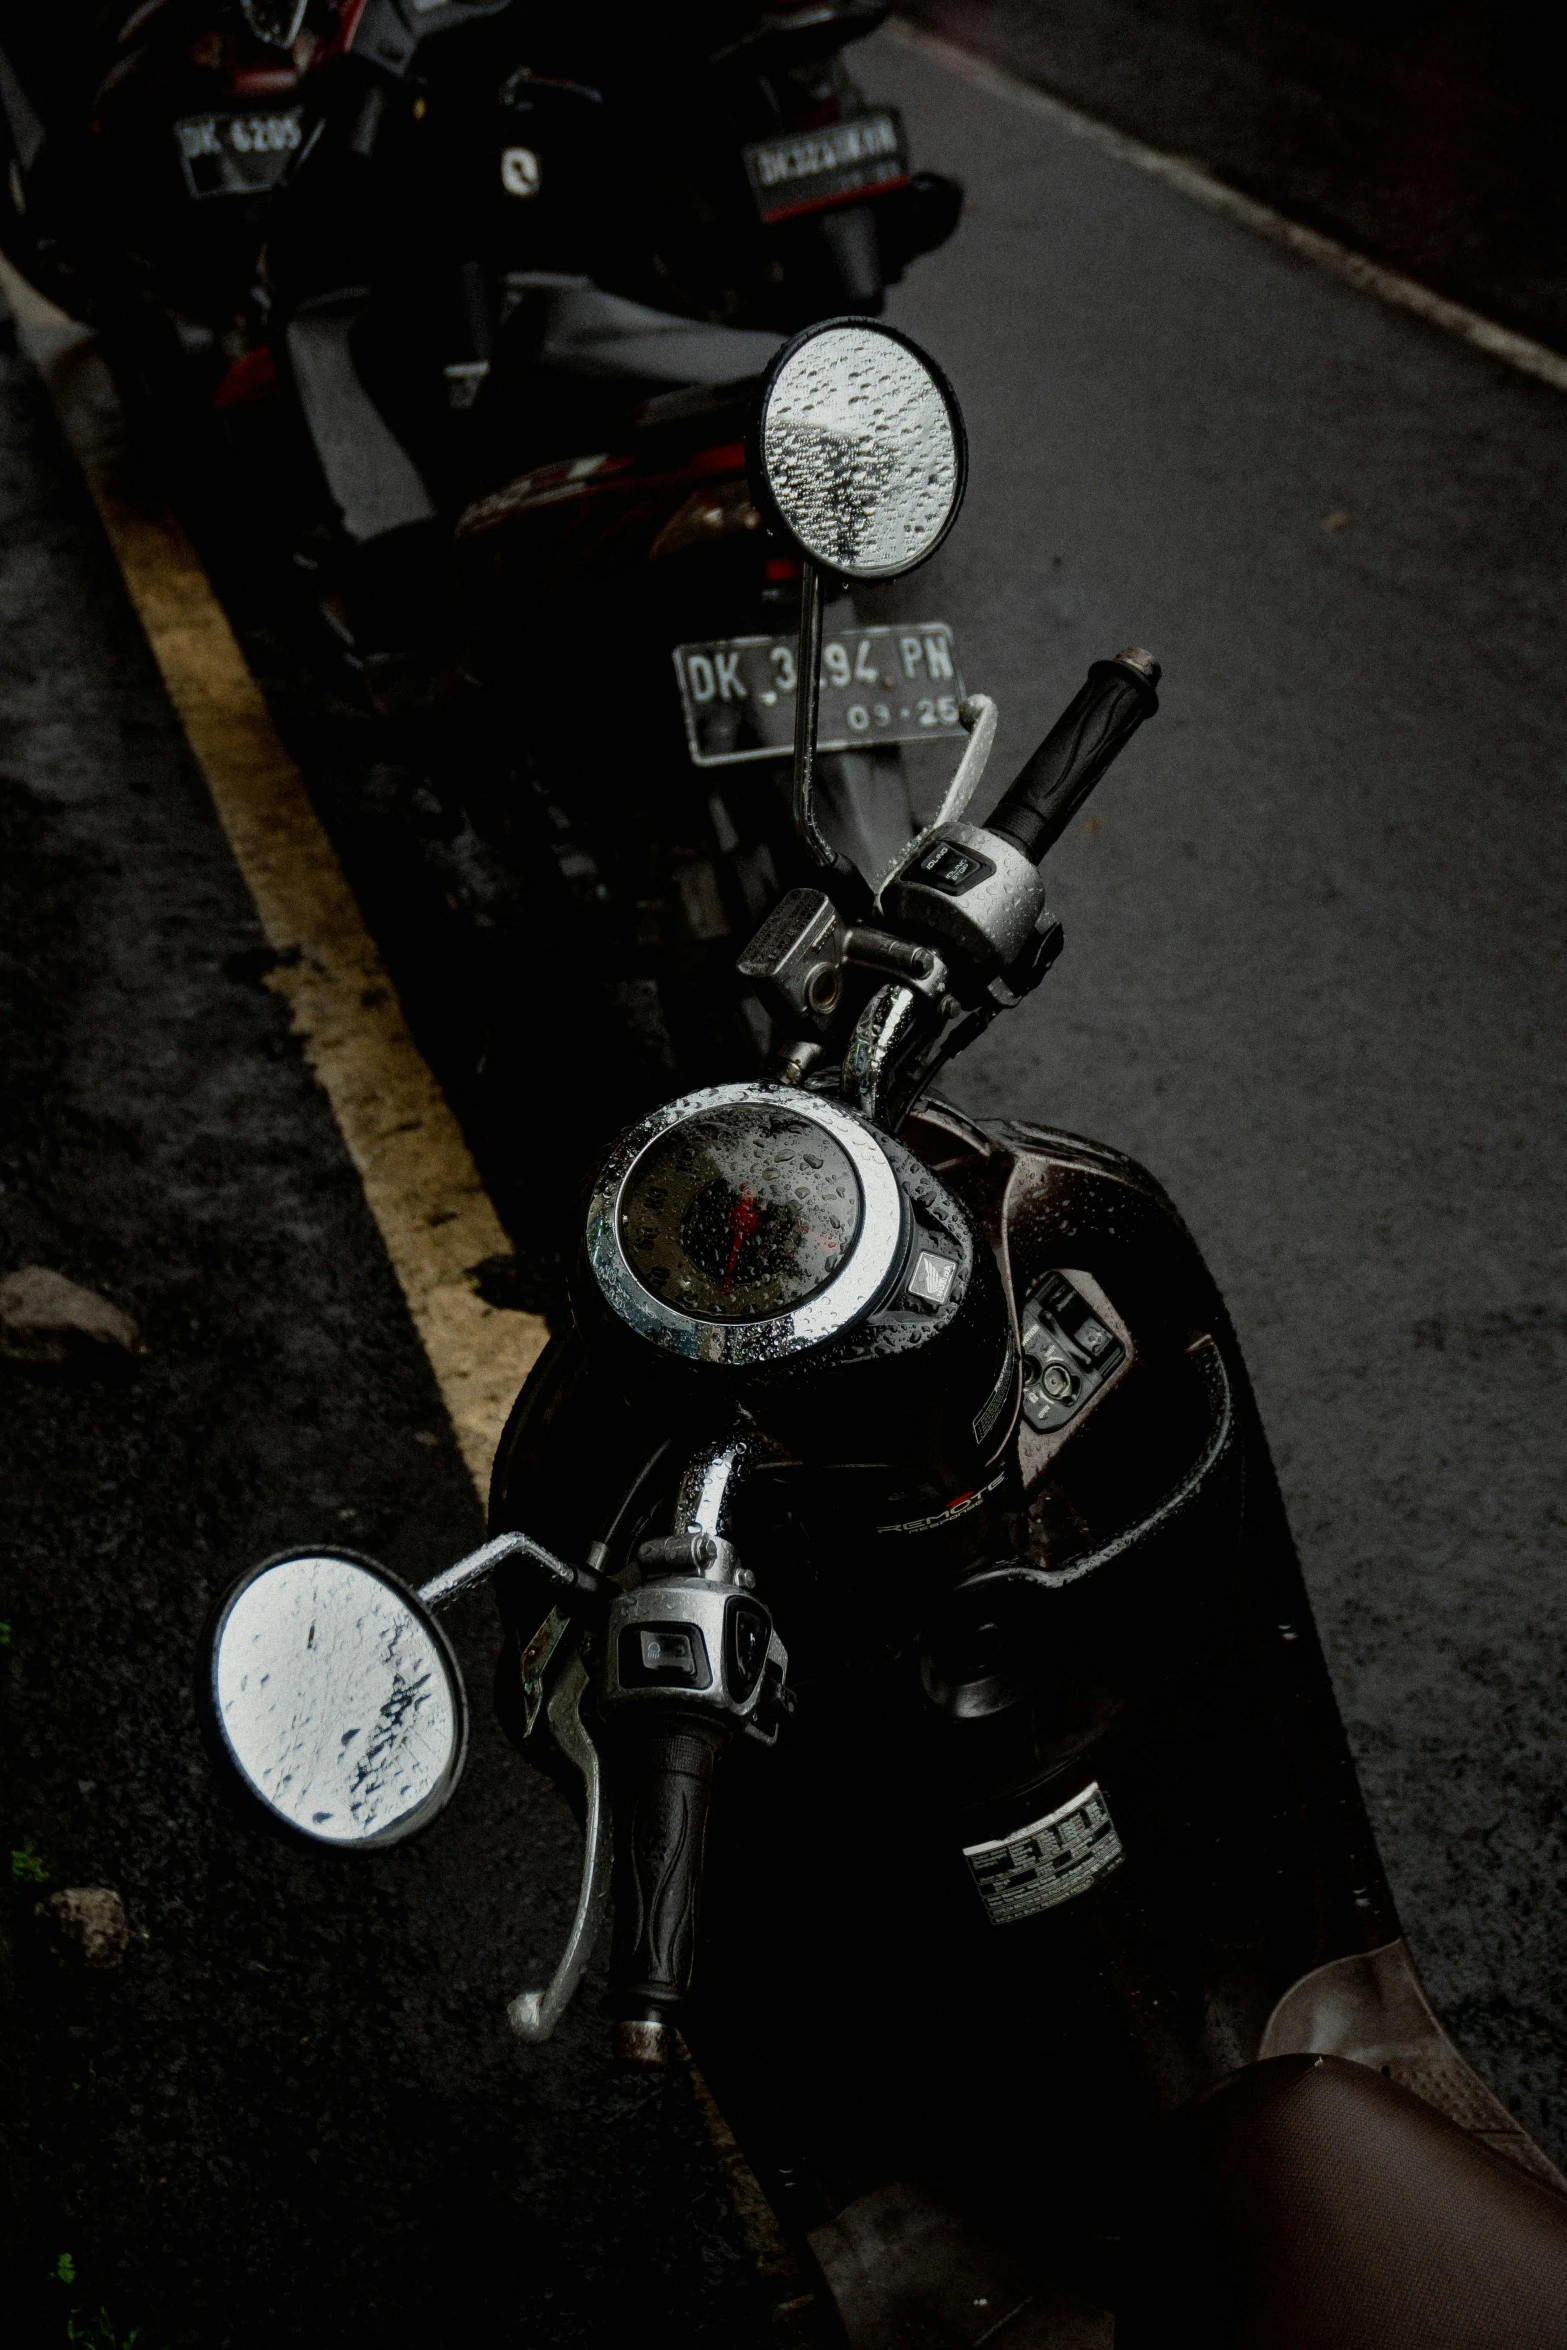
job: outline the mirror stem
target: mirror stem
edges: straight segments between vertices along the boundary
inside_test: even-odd
[[[817,824],[814,792],[822,648],[823,589],[820,568],[808,558],[802,562],[800,624],[796,666],[797,694],[794,756],[794,818],[796,829],[817,862],[828,869],[836,868],[837,855]]]
[[[419,1588],[417,1596],[430,1611],[438,1610],[486,1581],[501,1563],[512,1558],[525,1558],[559,1586],[561,1607],[596,1603],[604,1591],[600,1578],[590,1570],[570,1567],[523,1533],[509,1533],[496,1537],[447,1568]]]

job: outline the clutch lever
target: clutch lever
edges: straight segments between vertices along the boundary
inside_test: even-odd
[[[612,1834],[600,1752],[582,1719],[581,1708],[590,1678],[579,1651],[561,1675],[548,1703],[547,1718],[558,1748],[582,1775],[585,1804],[583,1868],[575,1913],[562,1955],[546,1989],[521,1991],[508,2005],[508,2020],[520,2039],[534,2044],[548,2040],[575,1993],[588,1964],[609,1905],[611,1884]]]

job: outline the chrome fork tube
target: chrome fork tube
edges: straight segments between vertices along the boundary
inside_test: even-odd
[[[873,1124],[888,1124],[889,1096],[906,1051],[918,1031],[918,999],[913,990],[899,983],[881,988],[862,1013],[853,1032],[843,1063],[843,1098]]]
[[[750,1469],[774,1447],[758,1431],[750,1430],[720,1438],[701,1448],[686,1465],[679,1484],[673,1516],[674,1534],[706,1534],[721,1540],[726,1536],[737,1489]]]

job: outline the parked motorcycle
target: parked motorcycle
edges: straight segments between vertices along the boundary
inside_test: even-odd
[[[657,306],[735,324],[787,331],[834,312],[879,312],[886,288],[898,282],[911,262],[947,241],[961,212],[962,189],[948,177],[914,169],[901,115],[866,98],[844,53],[881,26],[891,11],[884,0],[778,0],[762,8],[729,4],[678,12],[619,10],[596,77],[606,91],[613,183],[622,195],[634,194],[639,233],[619,236],[603,282]]]
[[[285,190],[268,253],[282,325],[274,347],[316,463],[253,467],[275,512],[318,470],[324,501],[294,532],[317,603],[338,630],[376,709],[401,720],[434,703],[438,725],[397,745],[436,816],[425,843],[460,922],[537,934],[541,867],[559,876],[552,928],[584,998],[611,983],[650,1088],[686,1073],[755,1067],[768,1039],[761,1008],[732,985],[733,946],[797,872],[783,765],[792,731],[795,568],[763,543],[745,479],[744,422],[782,326],[817,309],[879,306],[883,284],[955,222],[960,191],[911,172],[897,116],[868,107],[843,71],[842,47],[880,21],[881,10],[848,5],[764,13],[730,7],[670,18],[626,11],[549,62],[496,77],[511,18],[392,50],[368,17],[333,71],[322,133]],[[863,627],[845,599],[828,634],[823,820],[864,870],[880,876],[906,845],[914,819],[899,744],[956,734],[961,678],[949,627]],[[514,990],[493,978],[474,998],[504,1006]],[[481,1046],[491,1069],[507,1054],[499,1034]],[[263,421],[235,398],[235,432]]]
[[[560,25],[521,16],[504,0],[109,0],[69,19],[35,6],[16,11],[0,51],[0,246],[42,291],[113,338],[118,363],[152,385],[247,400],[263,382],[272,293],[259,259],[281,182],[305,181],[283,275],[314,289],[392,278],[404,332],[398,374],[467,372],[436,389],[470,402],[507,302],[506,271],[543,264],[584,269],[602,285],[683,315],[783,331],[831,311],[876,308],[911,260],[950,236],[962,203],[956,183],[911,169],[901,117],[864,99],[842,54],[886,18],[879,0],[710,7],[689,12],[606,11]]]
[[[307,78],[342,47],[354,9],[338,0],[113,0],[73,12],[33,6],[8,13],[0,59],[0,248],[40,291],[98,331],[138,433],[172,448],[201,423],[217,390],[265,339],[268,301],[259,262],[269,204],[307,135]]]
[[[941,810],[872,895],[816,821],[812,694],[796,698],[796,812],[820,879],[783,897],[741,957],[784,1037],[769,1079],[712,1086],[663,1104],[626,1131],[591,1177],[570,1320],[526,1384],[498,1450],[487,1544],[414,1593],[369,1559],[327,1545],[272,1559],[242,1576],[216,1607],[201,1678],[213,1746],[265,1818],[332,1849],[377,1848],[428,1823],[462,1768],[467,1704],[437,1610],[493,1577],[505,1633],[496,1696],[510,1734],[573,1792],[585,1838],[581,1897],[555,1977],[510,2005],[525,2044],[554,2029],[611,1914],[608,2005],[623,2062],[667,2064],[678,2025],[848,2342],[1085,2345],[1164,2341],[1193,2324],[1221,2346],[1567,2341],[1567,2184],[1462,2059],[1431,2010],[1400,1927],[1357,1785],[1245,1368],[1211,1275],[1157,1181],[1117,1152],[1030,1121],[973,1122],[932,1091],[943,1065],[1040,983],[1062,947],[1040,864],[1157,701],[1158,663],[1136,649],[1103,661],[982,825],[968,816],[995,727],[991,702],[964,702],[969,741]],[[943,379],[903,337],[853,319],[806,331],[778,355],[761,393],[751,480],[803,574],[799,675],[816,672],[824,582],[900,576],[951,528],[964,487],[962,422]]]
[[[842,53],[885,14],[863,0],[540,23],[499,0],[169,0],[98,10],[82,53],[24,16],[0,72],[11,142],[9,247],[24,270],[101,330],[143,447],[175,452],[183,506],[231,609],[280,648],[278,689],[307,711],[361,710],[371,730],[322,742],[317,764],[345,783],[340,815],[377,871],[408,861],[436,884],[413,928],[467,973],[462,1029],[482,1096],[508,1097],[518,956],[535,957],[541,927],[584,1005],[604,994],[631,1088],[759,1066],[770,1032],[757,998],[733,984],[734,945],[800,871],[786,794],[798,585],[795,567],[764,541],[745,481],[744,420],[782,328],[819,309],[874,308],[909,258],[951,232],[961,191],[911,170],[901,120],[857,92]],[[830,615],[822,819],[861,869],[879,877],[914,829],[900,743],[955,736],[962,681],[950,628],[862,627],[848,598]]]
[[[598,453],[532,468],[463,512],[456,535],[463,650],[447,742],[464,745],[447,793],[499,869],[515,874],[552,864],[561,883],[554,932],[580,976],[583,1001],[607,978],[642,1005],[650,1099],[681,1077],[752,1073],[770,1050],[775,1015],[735,966],[735,950],[782,893],[814,870],[793,822],[788,766],[796,728],[801,565],[764,527],[747,443],[759,376],[777,353],[773,338],[677,321],[587,287],[539,290],[528,372],[534,399],[599,417]],[[915,827],[907,745],[961,740],[962,659],[951,626],[934,611],[902,626],[859,617],[855,583],[838,583],[823,616],[814,803],[831,841],[872,889],[904,852]]]

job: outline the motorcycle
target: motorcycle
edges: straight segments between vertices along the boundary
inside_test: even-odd
[[[733,986],[733,944],[799,872],[786,792],[798,578],[763,542],[744,479],[743,416],[779,333],[816,309],[874,308],[909,258],[951,232],[961,191],[910,170],[901,120],[867,104],[845,72],[842,51],[885,13],[858,0],[808,9],[713,8],[690,20],[623,14],[601,31],[522,26],[508,0],[167,0],[130,10],[122,1],[98,15],[87,57],[65,78],[31,16],[11,39],[39,108],[8,61],[0,77],[12,133],[12,257],[105,337],[142,454],[172,451],[184,510],[232,612],[266,638],[276,691],[310,715],[329,814],[367,891],[423,904],[410,921],[412,960],[452,971],[473,1092],[508,1146],[509,1006],[541,928],[632,1088],[761,1065],[770,1033],[758,998]],[[864,871],[885,872],[915,827],[901,744],[956,736],[962,675],[949,628],[861,627],[847,599],[832,616],[821,784],[825,822]]]
[[[732,986],[733,942],[797,873],[783,768],[791,735],[797,577],[763,542],[744,476],[743,420],[783,327],[816,309],[878,307],[883,283],[954,225],[961,191],[910,171],[901,122],[867,107],[843,71],[841,48],[879,23],[881,10],[846,4],[802,11],[709,10],[692,22],[621,15],[600,55],[584,32],[571,52],[496,80],[502,24],[444,35],[445,9],[396,60],[368,18],[337,64],[323,132],[285,190],[268,253],[279,302],[278,362],[309,442],[251,466],[274,513],[319,475],[319,509],[295,513],[296,560],[374,709],[400,729],[390,758],[427,809],[422,850],[486,975],[471,1000],[502,1005],[514,996],[503,937],[547,927],[583,1001],[608,982],[645,1090],[686,1073],[758,1066],[769,1040],[761,1005]],[[900,745],[955,735],[962,681],[949,627],[865,627],[847,598],[833,615],[826,660],[834,700],[823,741],[824,821],[865,871],[888,869],[915,827]],[[855,240],[881,256],[870,276],[828,265]],[[508,1039],[490,1029],[476,1043],[487,1070],[505,1065]],[[361,224],[323,240],[321,219]],[[236,432],[260,420],[236,398]]]
[[[671,19],[655,11],[620,11],[612,46],[595,72],[610,105],[614,180],[635,195],[640,228],[634,239],[619,233],[602,282],[636,299],[717,321],[790,333],[810,320],[842,312],[875,313],[912,261],[948,240],[962,211],[962,188],[945,176],[913,169],[900,113],[868,100],[847,66],[845,52],[879,28],[891,12],[884,0],[776,0],[768,7],[711,6]]]
[[[97,329],[139,437],[169,451],[211,424],[211,401],[235,368],[243,368],[265,336],[268,301],[259,263],[269,204],[307,135],[307,80],[343,47],[353,9],[338,0],[112,0],[63,25],[57,10],[22,9],[7,24],[0,56],[0,245],[20,272],[65,311]]]
[[[776,1015],[735,963],[735,950],[782,893],[814,870],[793,822],[789,765],[796,724],[802,567],[764,528],[747,439],[759,376],[777,353],[774,338],[676,322],[589,287],[541,291],[529,376],[537,401],[558,384],[561,410],[599,404],[599,454],[534,467],[464,510],[455,533],[463,650],[445,743],[464,746],[445,795],[504,874],[552,870],[558,885],[549,933],[583,1003],[607,983],[640,1006],[642,1091],[652,1099],[685,1076],[743,1074],[764,1064]],[[814,805],[835,846],[872,888],[902,855],[916,827],[910,745],[961,741],[962,656],[950,624],[935,614],[902,625],[862,618],[853,583],[838,583],[822,615]],[[491,996],[502,1026],[514,986]]]
[[[684,315],[778,331],[831,311],[879,308],[885,287],[953,232],[963,197],[955,182],[911,169],[902,118],[868,103],[846,70],[842,52],[885,20],[879,0],[712,8],[678,21],[633,10],[563,32],[516,23],[508,0],[109,0],[68,31],[44,9],[19,11],[0,52],[0,246],[39,289],[108,336],[123,379],[222,408],[252,400],[267,382],[272,293],[260,260],[278,189],[314,159],[291,275],[327,281],[345,255],[346,282],[390,274],[404,321],[464,347],[442,353],[449,404],[471,402],[506,301],[508,268],[579,266],[605,287]],[[443,282],[410,319],[411,286],[426,256]],[[388,202],[387,182],[404,184],[409,202]]]
[[[668,1100],[627,1129],[590,1177],[570,1318],[519,1396],[494,1464],[488,1542],[415,1592],[356,1552],[312,1547],[251,1568],[218,1601],[198,1671],[209,1739],[245,1799],[278,1830],[338,1850],[379,1847],[429,1823],[462,1769],[467,1703],[437,1612],[459,1593],[493,1581],[504,1631],[495,1695],[507,1731],[573,1794],[585,1839],[578,1910],[552,1981],[513,1999],[509,2022],[525,2044],[555,2029],[611,1917],[608,2006],[620,2061],[667,2065],[680,2032],[848,2343],[1135,2344],[1166,2339],[1188,2313],[1217,2345],[1549,2343],[1567,2340],[1567,2184],[1458,2053],[1422,1991],[1361,1799],[1245,1366],[1211,1274],[1156,1179],[1118,1152],[1028,1120],[972,1121],[932,1091],[944,1064],[1041,982],[1062,948],[1041,861],[1158,702],[1158,662],[1134,649],[1094,664],[1081,691],[982,825],[968,814],[995,730],[994,704],[966,699],[967,745],[940,811],[872,894],[817,822],[813,695],[796,699],[795,810],[819,878],[783,896],[741,956],[783,1036],[771,1074]],[[752,435],[752,482],[803,576],[799,676],[816,675],[825,582],[894,578],[930,556],[955,519],[966,471],[961,420],[945,380],[907,340],[868,320],[837,320],[796,337],[768,370]]]

